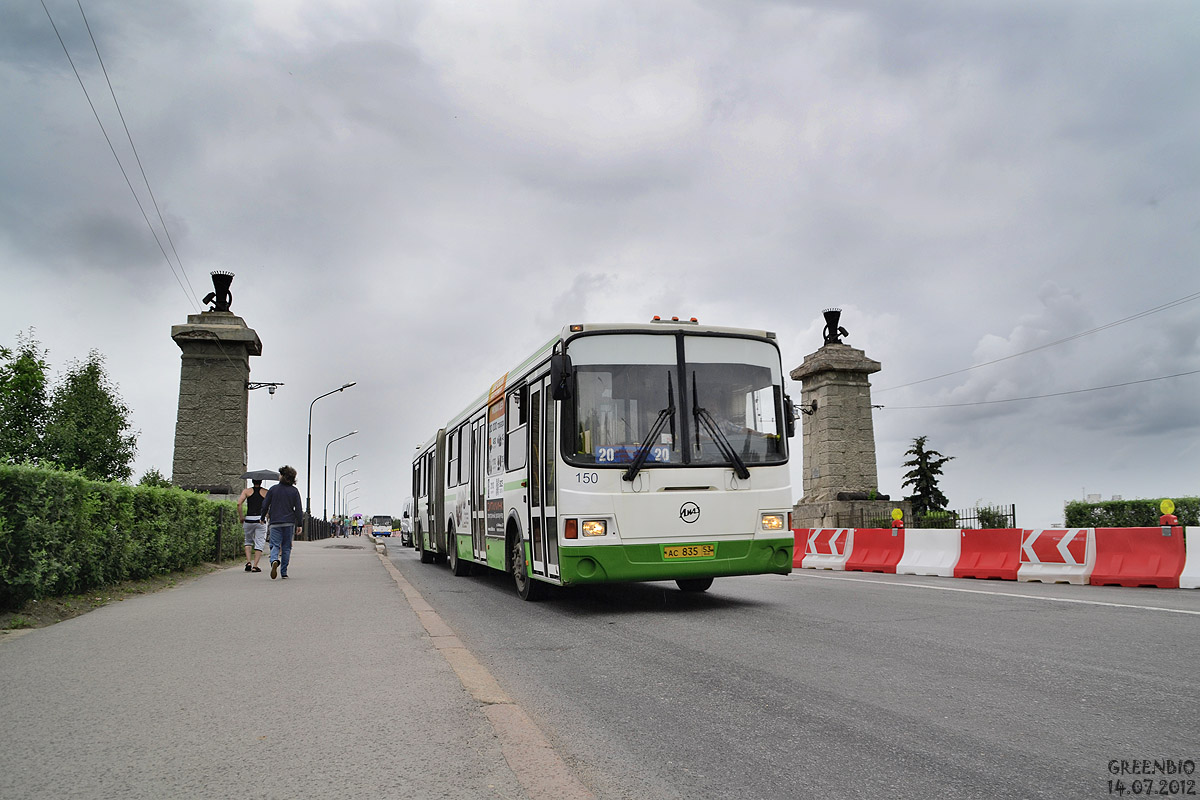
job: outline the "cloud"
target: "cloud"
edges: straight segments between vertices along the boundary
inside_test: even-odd
[[[1191,134],[1200,122],[1200,79],[1192,68],[1200,27],[1188,7],[1018,4],[709,2],[528,4],[234,2],[92,2],[86,8],[126,120],[195,294],[205,294],[210,269],[235,271],[234,308],[264,339],[253,377],[286,383],[273,398],[251,394],[251,461],[303,463],[310,401],[346,379],[360,383],[314,408],[313,442],[361,429],[335,448],[358,446],[364,506],[400,508],[412,447],[566,323],[647,319],[655,313],[777,331],[787,371],[820,345],[822,308],[842,306],[850,343],[884,364],[874,379],[880,487],[898,494],[901,454],[916,434],[952,456],[951,498],[1013,499],[1045,523],[1085,482],[1113,493],[1188,491],[1188,479],[1162,455],[1195,447],[1194,377],[1020,403],[913,411],[899,406],[986,401],[1150,378],[1197,368],[1197,312],[1189,305],[1057,347],[925,384],[882,390],[1033,347],[1191,294],[1200,223],[1200,164]],[[168,329],[196,311],[148,230],[42,9],[12,8],[0,30],[0,97],[10,123],[0,135],[0,276],[13,297],[9,337],[33,323],[55,360],[99,348],[142,430],[138,468],[169,470],[179,358]],[[153,225],[162,234],[76,6],[47,2]]]

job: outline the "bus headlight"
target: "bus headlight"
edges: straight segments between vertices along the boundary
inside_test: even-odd
[[[783,514],[771,513],[762,515],[761,520],[762,529],[770,531],[779,531],[784,529],[784,518]]]
[[[583,520],[582,525],[582,536],[589,537],[602,536],[606,535],[606,520]]]

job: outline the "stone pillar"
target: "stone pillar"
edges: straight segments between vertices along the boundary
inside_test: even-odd
[[[180,387],[175,437],[172,481],[174,485],[219,496],[237,496],[246,485],[242,475],[247,469],[247,454],[249,357],[261,355],[262,345],[255,331],[247,327],[241,318],[227,311],[214,310],[188,316],[187,324],[172,326],[171,336],[182,351]]]
[[[805,358],[802,364],[790,373],[791,378],[802,383],[801,408],[812,413],[802,415],[803,497],[793,509],[794,524],[800,528],[837,527],[840,513],[843,527],[858,527],[857,516],[851,524],[845,524],[851,515],[888,516],[892,509],[905,504],[878,499],[878,480],[871,403],[869,376],[882,368],[880,362],[867,358],[863,351],[835,341],[827,344]]]
[[[803,493],[806,501],[833,500],[838,492],[868,492],[877,490],[877,471],[868,375],[880,371],[881,363],[865,357],[863,351],[841,344],[826,344],[790,373],[792,380],[802,381],[801,408],[810,409],[815,400],[816,412],[803,418]]]

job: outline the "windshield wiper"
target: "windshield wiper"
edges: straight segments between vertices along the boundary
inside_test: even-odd
[[[673,385],[668,371],[668,406],[660,411],[658,416],[653,424],[635,458],[623,475],[623,481],[632,481],[644,465],[665,423],[670,419],[672,428],[672,449],[674,441],[674,428],[675,406],[673,396]]]
[[[692,406],[693,414],[696,420],[696,448],[699,452],[701,448],[699,430],[702,423],[729,464],[733,467],[738,478],[744,480],[750,478],[750,473],[742,459],[707,410],[699,405],[695,372],[693,372],[693,397]]]

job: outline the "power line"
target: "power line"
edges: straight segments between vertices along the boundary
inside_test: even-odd
[[[1200,291],[1190,295],[1110,323],[1023,351],[924,379],[877,390],[876,394],[932,381],[987,366],[1042,350],[1112,328],[1117,326],[1200,298]]]
[[[119,117],[121,121],[145,184],[177,263],[186,283],[192,299],[198,302],[198,298],[180,258],[141,161],[126,121],[116,96],[104,63],[80,0],[76,1],[91,40]]]
[[[188,294],[184,284],[167,254],[134,188],[109,136],[106,131],[93,102],[80,75],[44,0],[41,0],[41,4],[64,51],[89,104],[114,157],[130,189],[146,223],[166,261],[172,273],[188,301],[194,308],[198,308],[193,296]]]
[[[925,409],[963,407],[1007,403],[1091,392],[1165,380],[1191,375],[1200,374],[1200,369],[1187,372],[1097,387],[1038,395],[998,400],[979,401],[962,403],[939,404],[908,406],[877,406],[895,410]]]

